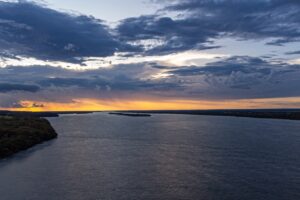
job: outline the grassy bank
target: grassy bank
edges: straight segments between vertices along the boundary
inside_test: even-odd
[[[29,148],[35,145],[43,142],[58,137],[55,131],[50,124],[46,119],[29,117],[31,118],[22,117],[0,116],[0,159],[14,154],[18,152]]]

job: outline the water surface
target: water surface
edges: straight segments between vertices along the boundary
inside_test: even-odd
[[[102,113],[86,115],[69,115],[49,119],[59,135],[58,139],[43,144],[21,153],[11,158],[0,162],[0,200],[103,200],[109,199],[118,200],[168,199],[207,200],[261,200],[265,199],[276,200],[300,200],[300,121],[277,120],[208,116],[174,115],[154,115],[149,118],[135,118]]]

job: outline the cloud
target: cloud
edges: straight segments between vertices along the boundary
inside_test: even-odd
[[[120,38],[124,41],[130,41],[130,44],[135,44],[140,47],[144,47],[146,53],[151,54],[171,53],[184,50],[218,48],[211,42],[217,39],[232,37],[231,38],[246,40],[260,40],[264,39],[269,40],[268,44],[273,45],[283,45],[289,42],[300,41],[300,3],[296,0],[250,0],[179,0],[177,1],[163,1],[166,5],[161,14],[151,15],[125,19],[120,24],[117,29]],[[151,45],[144,41],[157,41]]]
[[[235,56],[224,60],[207,64],[205,67],[200,67],[194,66],[181,68],[176,70],[172,71],[173,74],[176,74],[182,76],[205,75],[209,76],[210,75],[217,77],[222,76],[229,76],[235,73],[252,74],[254,73],[259,74],[262,76],[266,76],[271,74],[275,67],[271,64],[266,61],[259,58],[250,57],[246,56]]]
[[[254,0],[250,1],[244,0],[223,0],[219,1],[215,0],[182,0],[166,8],[167,10],[187,12],[188,17],[196,16],[201,22],[211,22],[211,26],[209,27],[225,34],[243,38],[241,39],[277,38],[270,43],[280,45],[287,42],[298,41],[300,37],[299,24],[300,16],[299,12],[300,8],[300,2],[296,0],[289,0],[285,1],[279,0]]]
[[[8,107],[13,108],[44,108],[45,106],[44,104],[33,102],[32,102],[21,101],[13,103]]]
[[[220,61],[209,63],[204,66],[191,66],[181,67],[177,69],[172,69],[166,72],[170,74],[173,79],[180,79],[186,82],[187,93],[204,97],[209,96],[217,98],[227,98],[231,99],[242,98],[253,98],[276,97],[289,97],[300,96],[300,93],[297,88],[297,85],[300,84],[300,79],[296,76],[300,76],[300,66],[281,62],[280,63],[267,61],[260,58],[244,56],[234,56]]]
[[[287,52],[286,55],[299,55],[300,53],[300,51],[289,51],[291,52]]]
[[[163,53],[166,54],[183,51],[190,50],[205,50],[219,47],[210,44],[210,39],[216,38],[219,34],[216,32],[209,31],[202,29],[198,19],[192,19],[175,20],[169,17],[162,17],[155,15],[150,16],[143,16],[135,18],[130,18],[123,20],[121,24],[117,27],[117,31],[119,34],[120,40],[124,42],[129,41],[130,44],[135,44],[140,48],[144,48],[146,54],[155,55]]]
[[[209,100],[271,98],[299,97],[300,67],[298,60],[279,61],[278,56],[267,55],[259,57],[243,56],[232,56],[228,54],[239,45],[246,43],[222,42],[230,37],[229,41],[246,40],[259,40],[260,48],[263,43],[280,46],[293,42],[300,41],[300,2],[295,0],[171,0],[154,1],[158,3],[164,2],[164,8],[155,14],[124,19],[114,28],[107,26],[104,21],[88,16],[58,11],[30,1],[0,1],[0,65],[4,68],[0,68],[0,107],[39,108],[46,106],[37,102],[71,103],[76,99],[92,98],[104,100],[117,99],[127,100],[134,99],[176,99]],[[234,55],[248,55],[259,55],[260,50],[256,51],[252,45]],[[223,49],[215,50],[214,54],[201,52],[205,50],[219,48],[217,44],[230,45],[225,53],[220,53]],[[286,55],[297,55],[299,51],[287,52],[292,48],[286,48]],[[272,53],[281,52],[274,48]]]
[[[118,99],[126,100],[173,99],[210,100],[233,99],[275,98],[292,97],[296,97],[300,96],[300,92],[298,87],[300,83],[300,65],[265,60],[257,57],[239,56],[222,58],[217,61],[202,65],[186,66],[166,66],[155,63],[142,63],[123,65],[118,65],[108,68],[102,68],[90,70],[70,70],[58,67],[56,68],[48,66],[35,66],[19,67],[13,66],[4,68],[0,68],[0,78],[5,84],[0,85],[0,105],[8,105],[12,106],[20,101],[69,103],[76,99],[85,99],[89,98],[105,100],[114,100]]]
[[[56,68],[49,66],[29,66],[25,67],[19,66],[13,66],[4,68],[0,68],[0,79],[9,83],[23,83],[37,85],[41,90],[35,95],[29,95],[24,92],[21,94],[9,94],[16,102],[15,97],[25,100],[29,98],[34,101],[42,100],[61,101],[71,101],[75,98],[112,98],[116,97],[133,98],[147,94],[150,96],[150,94],[169,93],[167,92],[177,90],[181,87],[175,82],[167,82],[162,79],[155,79],[151,77],[161,71],[159,69],[155,69],[145,63],[138,63],[140,64],[118,65],[111,68],[101,68],[93,70],[76,71],[57,67]],[[0,101],[5,97],[1,97]]]
[[[207,50],[221,47],[213,41],[230,37],[239,40],[267,40],[268,44],[283,45],[289,42],[299,41],[300,35],[300,5],[298,0],[255,0],[251,1],[241,0],[180,0],[176,1],[155,1],[161,3],[166,7],[155,14],[123,19],[116,28],[109,27],[103,21],[90,16],[64,12],[55,10],[31,1],[0,2],[0,59],[10,59],[33,58],[45,61],[58,61],[68,63],[77,63],[83,65],[87,58],[96,57],[111,57],[118,53],[123,53],[124,57],[163,55],[193,50]]]
[[[15,91],[32,92],[36,92],[40,90],[40,89],[41,88],[36,85],[19,84],[7,83],[0,83],[0,93],[5,93]]]
[[[0,1],[0,56],[6,56],[13,57],[13,56],[32,57],[42,60],[76,62],[81,62],[82,57],[104,57],[113,55],[117,51],[129,47],[129,45],[122,45],[111,35],[109,28],[105,25],[103,21],[97,19],[91,16],[79,15],[57,11],[29,1],[7,2]]]

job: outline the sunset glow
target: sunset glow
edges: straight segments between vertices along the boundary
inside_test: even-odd
[[[240,100],[211,101],[182,100],[171,100],[141,101],[111,100],[107,101],[103,101],[95,99],[77,99],[70,103],[39,102],[23,101],[20,104],[24,107],[20,108],[15,108],[11,109],[7,108],[1,108],[13,111],[30,111],[34,112],[47,111],[98,111],[131,110],[196,110],[201,109],[205,110],[210,109],[242,109],[265,108],[282,108],[283,106],[292,108],[299,107],[300,109],[300,97],[298,98],[284,98],[262,99]]]

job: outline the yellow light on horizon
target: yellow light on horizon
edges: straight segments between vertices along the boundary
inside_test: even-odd
[[[26,101],[21,101],[20,104],[24,107],[20,108],[0,108],[13,111],[29,111],[33,112],[50,111],[101,111],[124,110],[192,110],[201,109],[205,110],[212,109],[243,109],[266,108],[281,108],[285,107],[294,108],[300,107],[300,97],[294,97],[292,98],[281,98],[259,99],[231,100],[210,101],[206,100],[115,100],[85,99],[75,99],[69,103],[46,102]]]

